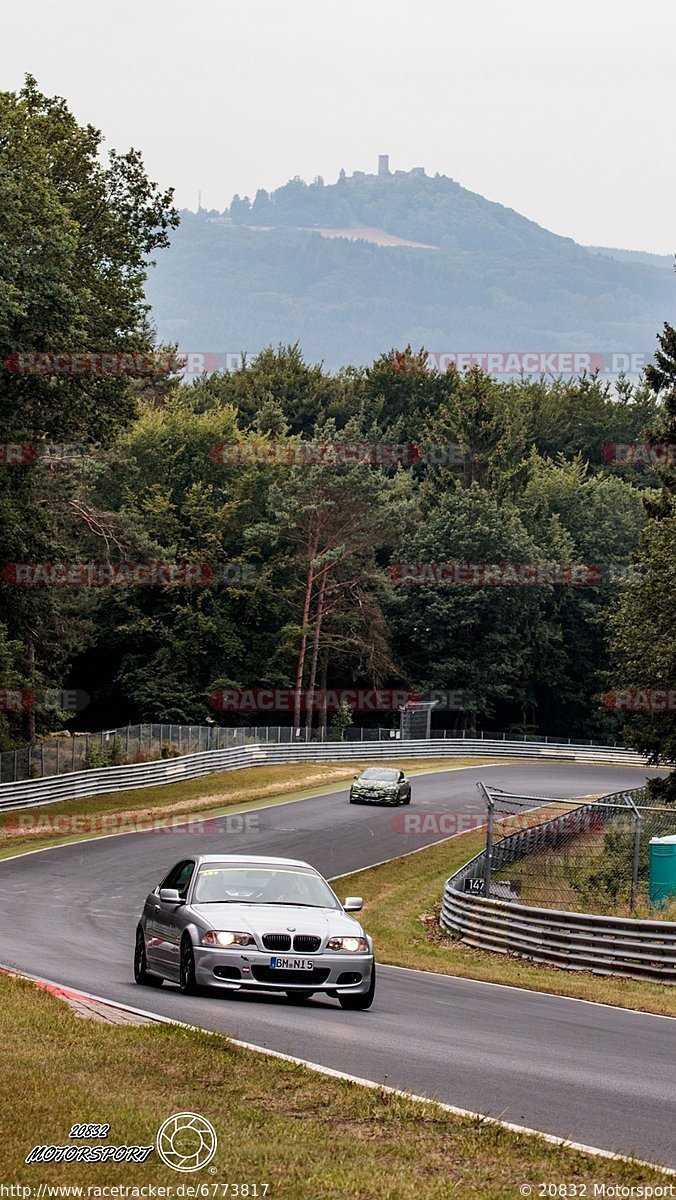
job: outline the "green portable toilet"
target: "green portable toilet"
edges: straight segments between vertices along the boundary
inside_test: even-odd
[[[660,837],[653,837],[650,841],[650,904],[658,904],[672,896],[676,896],[676,834]]]

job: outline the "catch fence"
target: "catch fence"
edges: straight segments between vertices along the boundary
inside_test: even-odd
[[[0,784],[77,772],[93,768],[146,762],[192,754],[258,744],[302,744],[320,742],[393,742],[401,740],[400,729],[359,726],[347,728],[342,739],[336,729],[328,728],[322,735],[317,729],[308,733],[304,727],[296,735],[292,726],[266,725],[251,727],[221,727],[214,724],[186,725],[166,723],[144,723],[94,732],[50,737],[30,745],[0,753]],[[487,741],[539,746],[613,748],[628,754],[618,742],[597,743],[578,739],[467,730],[432,729],[428,732],[404,729],[404,738],[422,736],[423,740],[463,742]]]

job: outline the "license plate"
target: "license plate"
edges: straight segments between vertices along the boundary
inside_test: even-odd
[[[314,962],[310,959],[273,956],[270,961],[270,969],[277,969],[311,971],[314,967]]]

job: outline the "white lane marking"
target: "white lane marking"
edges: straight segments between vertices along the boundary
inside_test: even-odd
[[[435,1106],[457,1117],[478,1120],[486,1124],[496,1125],[516,1133],[539,1137],[549,1144],[614,1161],[630,1163],[634,1165],[648,1167],[666,1175],[676,1175],[676,1169],[582,1143],[574,1142],[562,1137],[449,1104],[374,1081],[353,1075],[263,1046],[230,1037],[226,1034],[167,1017],[62,985],[40,977],[28,975],[10,968],[4,968],[5,972],[33,982],[47,984],[82,1000],[93,1000],[125,1012],[144,1017],[157,1022],[222,1037],[232,1044],[250,1051],[305,1067],[314,1072],[400,1097],[418,1103]]]
[[[570,996],[556,992],[546,992],[535,989],[484,980],[437,971],[426,971],[421,969],[383,963],[378,960],[378,967],[384,971],[401,971],[421,975],[428,979],[435,976],[445,979],[464,982],[471,985],[478,984],[488,987],[514,991],[524,994],[529,994],[612,1009],[612,1011],[674,1021],[675,1016],[611,1004],[607,1002],[596,1001],[578,997]]]

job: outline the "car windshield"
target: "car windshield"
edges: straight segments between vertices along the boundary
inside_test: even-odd
[[[264,864],[236,865],[207,863],[200,868],[195,887],[193,903],[223,903],[276,904],[335,909],[339,907],[336,897],[323,879],[315,872],[302,868],[279,866],[272,867]]]
[[[364,780],[386,782],[398,782],[399,772],[393,769],[381,768],[367,768],[360,777]]]

